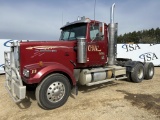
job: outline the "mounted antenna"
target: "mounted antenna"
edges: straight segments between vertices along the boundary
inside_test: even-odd
[[[95,0],[94,7],[94,22],[95,20],[95,14],[96,4],[96,0]]]
[[[62,13],[62,27],[63,25],[63,11]]]

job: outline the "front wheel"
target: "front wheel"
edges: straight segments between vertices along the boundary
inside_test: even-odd
[[[40,83],[36,89],[36,98],[40,106],[44,108],[45,109],[52,109],[62,106],[67,100],[70,94],[71,88],[70,82],[69,82],[68,78],[61,74],[52,74],[47,77]]]

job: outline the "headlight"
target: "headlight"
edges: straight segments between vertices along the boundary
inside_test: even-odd
[[[29,77],[29,70],[25,69],[23,69],[23,74],[25,77]]]

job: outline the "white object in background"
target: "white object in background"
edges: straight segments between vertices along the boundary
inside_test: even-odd
[[[160,66],[160,44],[118,44],[117,47],[117,58],[127,58],[131,59],[135,61],[148,62],[153,62],[154,66]]]
[[[18,41],[17,40],[5,39],[0,39],[0,74],[6,73],[4,71],[4,51],[10,51],[10,42],[14,41]]]

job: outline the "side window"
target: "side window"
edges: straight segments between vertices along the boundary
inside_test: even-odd
[[[103,40],[103,37],[99,35],[99,25],[98,24],[92,25],[94,24],[90,25],[90,38],[92,41],[95,40]]]

